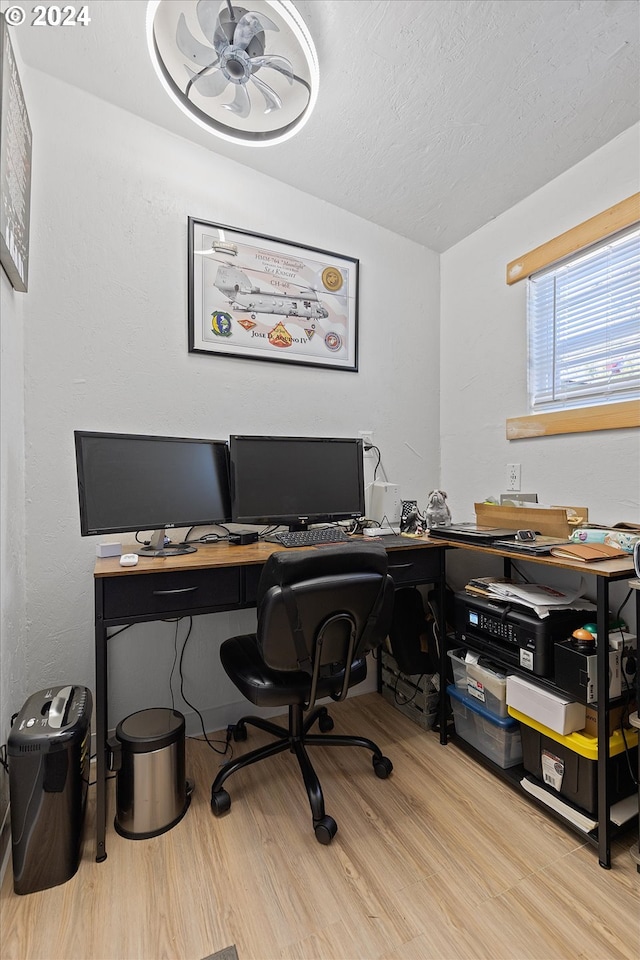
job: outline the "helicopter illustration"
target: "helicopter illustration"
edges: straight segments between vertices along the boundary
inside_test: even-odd
[[[238,268],[229,264],[218,266],[214,285],[229,301],[231,310],[249,312],[254,320],[257,313],[316,319],[328,319],[329,313],[323,303],[319,300],[315,291],[301,286],[299,295],[269,292],[253,285],[245,273]]]

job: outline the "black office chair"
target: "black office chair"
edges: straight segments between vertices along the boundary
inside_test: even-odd
[[[318,700],[329,697],[336,701],[344,700],[350,687],[366,679],[366,653],[379,646],[387,634],[392,614],[394,585],[387,573],[387,555],[379,544],[343,545],[308,551],[284,551],[273,554],[264,565],[257,591],[258,624],[256,634],[238,636],[223,642],[220,654],[225,672],[248,700],[260,707],[289,706],[289,729],[257,717],[245,716],[232,729],[235,741],[247,739],[246,724],[252,724],[276,736],[276,741],[224,764],[212,784],[211,807],[217,817],[228,811],[232,801],[222,785],[231,774],[248,765],[287,750],[295,754],[300,765],[311,808],[315,834],[318,842],[329,845],[338,828],[334,819],[326,815],[321,785],[305,748],[318,745],[363,747],[371,751],[374,771],[382,780],[390,775],[393,766],[373,741],[361,737],[328,735],[334,724],[325,706],[313,709]],[[308,733],[317,719],[321,734]]]

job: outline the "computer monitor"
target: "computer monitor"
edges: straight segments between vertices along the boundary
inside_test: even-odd
[[[150,530],[154,531],[150,544],[137,550],[142,555],[173,555],[194,552],[196,547],[186,544],[164,545],[166,528],[223,523],[231,518],[228,449],[227,441],[78,431],[74,431],[81,533],[86,536]]]
[[[230,436],[232,515],[234,521],[286,525],[292,530],[306,529],[310,524],[357,518],[364,514],[364,476],[362,440],[300,437],[244,436]]]

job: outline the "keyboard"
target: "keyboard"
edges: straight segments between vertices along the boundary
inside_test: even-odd
[[[351,538],[342,528],[332,527],[330,528],[320,528],[301,531],[283,532],[271,535],[269,539],[286,547],[301,547],[351,541]]]

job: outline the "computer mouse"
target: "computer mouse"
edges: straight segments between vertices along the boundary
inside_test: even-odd
[[[125,566],[135,566],[138,562],[139,558],[137,554],[127,553],[129,554],[123,554],[120,559],[120,565]]]

